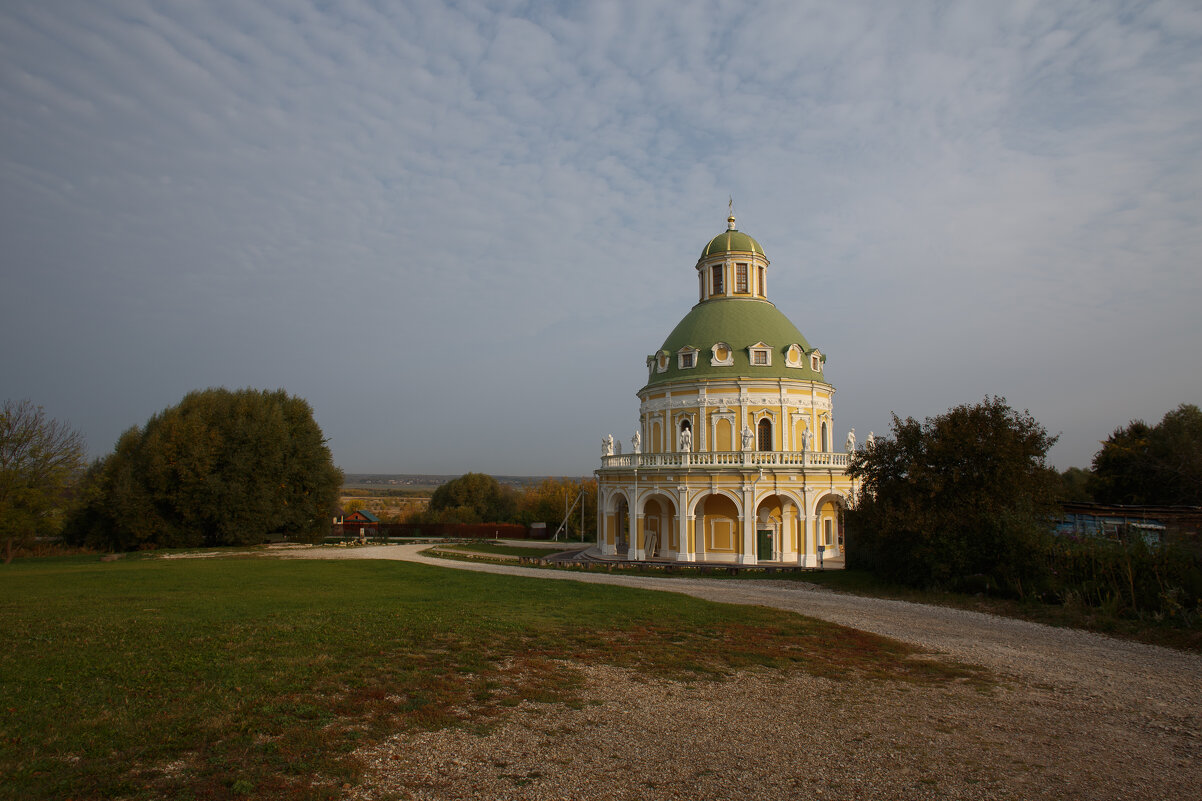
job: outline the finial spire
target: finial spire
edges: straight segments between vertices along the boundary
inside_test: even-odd
[[[735,222],[735,218],[733,210],[733,196],[730,196],[729,203],[728,202],[729,215],[727,220],[728,226],[728,231],[736,230]]]

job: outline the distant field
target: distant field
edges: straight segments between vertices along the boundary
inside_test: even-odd
[[[429,493],[440,486],[461,476],[456,475],[422,474],[370,474],[348,473],[344,476],[343,489],[364,489],[377,490],[382,489],[415,490]],[[498,475],[493,477],[501,484],[518,489],[543,481],[548,476],[514,476]]]
[[[0,653],[0,799],[334,797],[361,775],[353,750],[400,730],[452,726],[487,727],[524,698],[575,705],[580,678],[573,664],[622,664],[656,676],[720,677],[747,666],[806,671],[834,678],[891,677],[907,681],[940,682],[968,675],[955,665],[912,657],[908,646],[872,635],[764,608],[720,605],[670,593],[472,573],[391,561],[279,561],[255,558],[175,559],[129,557],[107,564],[93,556],[21,561],[0,568],[0,615],[4,621],[5,646]]]
[[[430,494],[418,494],[413,491],[385,490],[383,494],[378,494],[378,490],[362,490],[348,489],[344,487],[339,500],[342,510],[357,509],[365,509],[371,512],[384,522],[403,522],[410,514],[427,509],[430,502]]]

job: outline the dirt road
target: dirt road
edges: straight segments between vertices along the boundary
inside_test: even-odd
[[[689,579],[579,573],[434,559],[419,554],[425,546],[285,549],[283,557],[401,559],[456,569],[679,592],[713,601],[778,608],[889,636],[960,661],[986,666],[1004,679],[1002,687],[986,695],[961,688],[934,690],[874,685],[871,691],[812,678],[754,675],[716,686],[645,682],[608,668],[589,668],[589,683],[597,707],[580,711],[554,711],[555,725],[571,731],[547,739],[547,710],[521,708],[503,730],[483,739],[460,732],[435,732],[373,752],[373,783],[356,797],[400,790],[416,797],[566,797],[603,791],[602,798],[721,798],[740,793],[730,774],[756,769],[759,798],[789,798],[808,790],[843,788],[833,794],[869,798],[1202,798],[1202,656],[1087,633],[948,608],[846,595],[795,582]],[[516,749],[503,767],[484,768],[470,757],[459,766],[442,759],[453,741],[456,754]],[[710,753],[699,763],[696,740],[703,730]],[[530,781],[513,779],[515,765],[529,765]],[[800,741],[812,744],[820,753],[795,746]],[[432,747],[412,750],[419,740]]]

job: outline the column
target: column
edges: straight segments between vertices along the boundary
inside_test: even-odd
[[[740,564],[757,564],[756,549],[756,519],[754,499],[754,487],[743,489],[743,508],[740,517],[740,524],[742,532],[742,545],[738,560]]]
[[[803,501],[805,505],[803,510],[802,529],[801,533],[805,542],[804,552],[799,559],[799,564],[806,567],[817,567],[816,545],[814,535],[814,528],[811,522],[809,497],[807,492],[803,491]]]
[[[782,516],[780,528],[780,553],[778,558],[782,561],[787,561],[795,556],[795,539],[796,529],[794,521],[793,505],[789,502],[782,505]]]
[[[628,542],[627,559],[631,561],[636,561],[642,558],[640,554],[641,547],[642,519],[642,513],[636,515],[628,511]]]
[[[605,554],[611,553],[608,546],[611,536],[611,516],[605,510],[609,504],[609,497],[607,492],[603,492],[600,486],[598,486],[597,499],[597,545],[600,553]]]
[[[679,535],[680,546],[677,552],[677,561],[691,562],[695,560],[693,534],[695,526],[694,515],[678,515],[679,527]]]

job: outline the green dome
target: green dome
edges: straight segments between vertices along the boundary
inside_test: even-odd
[[[734,229],[722,232],[709,241],[703,250],[700,259],[728,252],[752,252],[764,256],[764,252],[758,241],[749,235]]]
[[[797,328],[769,301],[757,299],[726,298],[703,302],[694,306],[669,335],[656,355],[665,351],[669,354],[667,370],[661,373],[652,367],[647,387],[673,382],[710,378],[781,378],[825,382],[821,373],[811,370],[809,355],[813,350]],[[760,342],[771,348],[771,365],[751,365],[748,348]],[[728,366],[712,366],[712,347],[719,342],[728,344],[732,351],[732,364]],[[695,367],[682,369],[678,365],[677,352],[686,347],[698,348]],[[786,367],[786,351],[791,344],[797,344],[804,352],[801,367]]]

